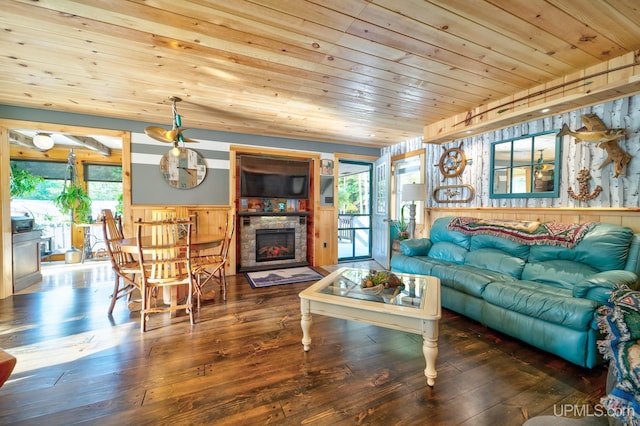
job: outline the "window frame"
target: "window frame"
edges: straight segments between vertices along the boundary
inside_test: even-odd
[[[491,199],[512,198],[557,198],[559,194],[559,188],[561,168],[561,154],[562,138],[558,137],[559,129],[530,134],[493,142],[490,148],[490,191],[489,195]],[[535,191],[535,169],[541,166],[549,166],[548,170],[553,172],[553,189],[545,191]],[[553,160],[543,160],[540,144],[536,145],[536,139],[540,140],[542,136],[546,137],[551,134],[556,134]],[[525,181],[528,188],[526,192],[513,192],[514,174],[518,170],[527,172],[517,174],[525,176]],[[496,171],[505,170],[505,177],[509,182],[508,191],[502,192],[495,192],[496,184]],[[507,147],[500,152],[509,152],[509,159],[507,164],[496,167],[496,150],[499,145]],[[528,152],[523,153],[527,160],[521,160],[522,156],[514,159],[517,146],[522,147],[530,146]]]

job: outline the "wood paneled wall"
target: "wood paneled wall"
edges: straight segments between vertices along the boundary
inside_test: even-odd
[[[337,263],[338,253],[337,240],[338,242],[337,230],[338,226],[337,211],[334,207],[318,207],[315,212],[315,216],[317,220],[317,225],[314,237],[315,245],[316,249],[315,254],[315,266],[329,265]]]
[[[581,208],[511,208],[507,209],[499,208],[432,208],[425,210],[426,223],[417,227],[417,235],[421,237],[427,237],[432,223],[439,217],[452,216],[465,216],[490,219],[525,220],[544,222],[576,223],[595,222],[609,223],[628,227],[640,234],[640,209],[603,209]]]

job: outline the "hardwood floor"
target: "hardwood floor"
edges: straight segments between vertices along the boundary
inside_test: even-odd
[[[0,346],[19,359],[13,374],[0,390],[0,424],[25,425],[99,424],[104,425],[152,424],[285,425],[521,425],[527,418],[542,414],[554,415],[564,406],[593,406],[604,393],[606,367],[585,370],[485,327],[445,309],[441,320],[436,384],[432,389],[426,385],[420,336],[337,319],[314,315],[312,350],[306,353],[302,350],[298,293],[310,283],[252,289],[242,274],[230,277],[227,303],[218,300],[206,302],[196,316],[197,324],[191,328],[186,314],[170,320],[168,313],[151,316],[148,333],[140,334],[138,313],[129,311],[124,300],[117,303],[112,318],[106,316],[113,277],[108,263],[45,272],[44,283],[0,302]]]

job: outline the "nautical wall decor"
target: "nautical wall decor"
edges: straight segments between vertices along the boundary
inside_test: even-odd
[[[614,129],[607,129],[601,119],[595,114],[586,114],[581,116],[584,127],[571,132],[566,122],[558,134],[558,138],[569,134],[575,138],[575,143],[584,142],[594,142],[598,143],[598,147],[602,148],[607,152],[607,157],[603,162],[599,168],[601,169],[608,164],[613,162],[614,172],[614,176],[617,177],[622,174],[626,166],[631,160],[632,156],[621,148],[618,143],[618,140],[626,135],[626,129],[622,128]]]
[[[592,179],[589,170],[586,168],[584,168],[579,171],[577,179],[576,179],[579,183],[579,191],[577,194],[573,191],[572,187],[569,187],[568,191],[569,196],[579,201],[587,201],[595,199],[601,192],[603,188],[599,185],[596,186],[593,193],[589,193],[589,186],[588,181]]]
[[[439,186],[434,189],[433,194],[434,201],[438,203],[457,203],[455,202],[465,203],[469,202],[475,197],[475,190],[473,186],[466,184],[461,184],[459,185],[455,185]]]
[[[447,149],[443,147],[444,151],[441,156],[437,165],[443,176],[442,181],[450,177],[457,177],[462,180],[461,174],[462,174],[467,164],[471,163],[472,159],[467,159],[465,153],[462,148],[463,142],[462,140],[457,148],[455,147]]]

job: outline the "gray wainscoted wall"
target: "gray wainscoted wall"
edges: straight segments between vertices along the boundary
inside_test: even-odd
[[[225,205],[229,203],[229,158],[231,145],[244,145],[252,147],[264,147],[320,154],[322,158],[332,158],[335,152],[367,156],[379,156],[381,150],[374,148],[303,140],[251,135],[199,129],[189,129],[187,137],[198,140],[198,144],[188,144],[188,147],[197,151],[205,158],[207,165],[207,175],[203,183],[194,189],[182,190],[171,187],[163,180],[159,169],[160,159],[171,147],[146,136],[143,129],[150,125],[166,126],[167,123],[151,123],[53,111],[0,105],[0,117],[10,119],[127,131],[132,132],[131,144],[132,204],[199,205]]]
[[[426,207],[476,207],[535,208],[556,207],[561,208],[582,207],[611,208],[636,208],[640,206],[640,94],[589,107],[528,122],[515,126],[463,139],[462,147],[468,159],[472,159],[472,163],[466,167],[461,180],[454,178],[443,179],[437,166],[444,149],[458,146],[461,141],[457,141],[443,145],[423,144],[420,139],[408,141],[383,149],[383,153],[390,152],[391,156],[419,149],[425,148],[427,170],[426,179],[430,196]],[[633,156],[623,175],[615,177],[612,162],[599,169],[607,157],[607,153],[595,143],[583,142],[576,144],[573,137],[564,137],[561,158],[561,178],[558,198],[526,198],[490,199],[490,143],[515,137],[561,128],[565,122],[573,131],[583,126],[581,115],[593,113],[599,116],[608,128],[626,128],[626,137],[619,140],[620,147]],[[475,187],[475,196],[469,203],[436,203],[431,195],[436,186],[467,184]],[[592,179],[588,182],[592,191],[598,184],[604,189],[596,199],[584,202],[575,200],[568,195],[569,187],[577,192],[579,184],[576,179],[578,171],[585,167],[589,169]]]

